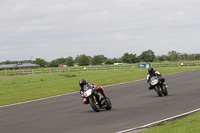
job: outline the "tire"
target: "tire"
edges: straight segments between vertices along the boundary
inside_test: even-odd
[[[155,89],[158,95],[158,96],[162,97],[162,90],[159,89],[161,89],[160,86],[155,86]]]
[[[164,96],[167,96],[168,95],[168,91],[166,87],[165,86]]]
[[[97,105],[93,97],[91,98],[89,98],[89,102],[92,108],[95,112],[99,112],[100,110],[100,109],[99,105]]]
[[[112,105],[110,100],[106,95],[107,101],[107,107],[105,107],[106,110],[110,110],[112,107]]]

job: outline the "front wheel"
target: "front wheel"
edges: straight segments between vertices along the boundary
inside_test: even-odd
[[[166,87],[165,86],[164,92],[164,96],[167,96],[168,95],[168,91]]]
[[[110,100],[106,95],[106,101],[107,99],[106,103],[107,101],[107,106],[105,108],[106,110],[110,110],[112,107],[112,105]]]
[[[94,96],[90,98],[89,97],[89,102],[91,106],[95,112],[99,112],[100,110],[100,108],[95,96]]]
[[[162,97],[162,91],[160,86],[155,86],[155,91],[157,92],[158,96]]]

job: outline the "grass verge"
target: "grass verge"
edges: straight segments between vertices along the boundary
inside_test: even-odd
[[[86,79],[86,81],[91,82],[98,85],[105,85],[118,83],[136,80],[145,78],[147,73],[147,69],[143,68],[139,69],[140,68],[136,68],[134,69],[126,69],[116,70],[100,71],[78,72],[74,72],[58,74],[36,75],[16,76],[2,77],[0,80],[0,106],[5,105],[21,102],[38,99],[41,98],[48,97],[71,92],[78,91],[79,89],[78,81],[82,78]],[[154,68],[156,69],[162,73],[163,75],[182,71],[196,70],[200,70],[200,66],[196,66],[192,67],[182,67]]]
[[[184,118],[178,119],[174,121],[166,122],[163,123],[163,125],[154,127],[152,127],[142,132],[143,133],[199,133],[200,129],[200,112],[197,112],[193,114]]]

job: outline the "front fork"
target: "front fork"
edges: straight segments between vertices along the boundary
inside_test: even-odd
[[[101,104],[99,100],[99,96],[95,95],[97,96],[93,95],[93,98],[96,105],[100,105],[98,106],[101,107]]]

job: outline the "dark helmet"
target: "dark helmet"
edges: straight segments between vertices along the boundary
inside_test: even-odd
[[[153,67],[149,67],[148,70],[149,73],[152,73],[154,71]]]
[[[79,81],[79,85],[82,87],[86,84],[86,80],[84,79],[80,79]]]

